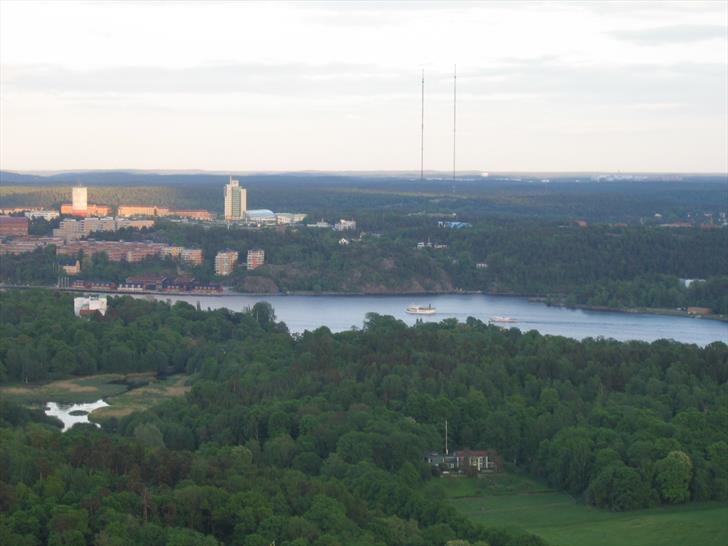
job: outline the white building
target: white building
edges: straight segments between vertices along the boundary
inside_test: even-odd
[[[306,224],[307,227],[312,228],[319,228],[328,229],[332,227],[327,221],[326,223],[323,219],[318,222],[311,224]]]
[[[42,218],[47,221],[53,220],[59,217],[60,213],[54,210],[34,210],[23,213],[27,218],[31,220],[35,219]]]
[[[305,218],[307,214],[297,213],[276,213],[276,221],[278,225],[285,224],[293,224],[302,222]]]
[[[245,188],[240,187],[239,181],[230,177],[229,182],[225,187],[224,219],[228,221],[234,221],[241,220],[245,217],[247,208],[247,192]]]
[[[250,224],[261,225],[276,225],[277,221],[277,217],[275,213],[268,209],[255,209],[253,210],[248,210],[245,216],[246,222]]]
[[[87,187],[72,187],[72,209],[75,211],[86,211],[88,207],[87,196]]]
[[[357,225],[356,221],[352,220],[340,219],[340,221],[334,225],[334,230],[339,231],[356,230]]]
[[[105,315],[107,308],[107,297],[93,295],[86,297],[78,297],[74,298],[74,314],[77,316],[82,316],[91,314],[97,311],[101,313],[101,315]]]

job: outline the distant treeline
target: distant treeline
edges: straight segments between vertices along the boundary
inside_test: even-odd
[[[540,178],[522,178],[518,180],[499,177],[461,179],[453,186],[450,180],[426,180],[399,178],[308,174],[240,175],[241,184],[248,188],[248,208],[266,208],[281,212],[286,211],[306,212],[317,218],[323,216],[333,220],[337,215],[404,214],[416,212],[437,213],[454,213],[468,220],[476,220],[494,216],[500,218],[585,219],[592,222],[627,222],[633,224],[643,219],[659,223],[686,219],[689,213],[703,222],[703,213],[719,214],[726,211],[725,200],[728,182],[725,176],[697,176],[680,181],[668,180],[592,182],[586,177],[555,178],[548,183],[542,183]],[[225,176],[206,174],[178,174],[162,175],[116,172],[69,173],[50,177],[38,177],[0,172],[0,197],[5,207],[57,205],[70,200],[70,187],[78,182],[89,185],[89,201],[113,205],[144,203],[179,208],[203,208],[222,214]]]

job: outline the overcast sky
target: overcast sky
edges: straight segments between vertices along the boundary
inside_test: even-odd
[[[458,63],[458,170],[643,171],[728,172],[728,2],[447,2],[363,3],[115,2],[43,2],[0,0],[0,168],[15,170],[122,168],[231,170],[419,170],[420,155],[420,72],[425,70],[425,169],[452,169],[452,71]]]

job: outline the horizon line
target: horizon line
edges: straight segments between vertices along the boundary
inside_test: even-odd
[[[289,175],[304,174],[398,174],[411,176],[419,175],[420,170],[404,169],[311,169],[289,170],[261,169],[193,169],[115,168],[95,168],[29,169],[13,169],[1,168],[0,173],[42,176],[49,176],[61,174],[86,173],[115,173],[174,174],[208,174],[226,176],[243,174],[247,175],[264,174]],[[728,171],[677,171],[645,170],[565,170],[561,171],[553,170],[495,170],[491,171],[472,169],[464,169],[456,172],[461,176],[478,176],[485,179],[492,176],[515,175],[541,175],[545,174],[558,175],[687,175],[712,176],[728,176]],[[452,176],[452,170],[425,169],[424,174]]]

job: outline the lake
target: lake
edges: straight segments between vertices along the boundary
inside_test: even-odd
[[[185,301],[193,305],[199,304],[202,309],[215,309],[224,307],[234,311],[241,311],[259,301],[268,301],[273,305],[278,320],[284,320],[291,332],[298,333],[325,325],[334,332],[362,327],[366,314],[370,312],[393,316],[413,325],[417,319],[429,322],[436,322],[450,317],[463,321],[471,316],[487,322],[492,316],[506,316],[515,319],[516,323],[502,325],[509,327],[517,327],[523,331],[536,330],[543,334],[560,335],[578,339],[593,337],[649,341],[664,338],[703,346],[715,341],[728,342],[728,323],[694,318],[581,310],[553,307],[521,297],[495,296],[477,294],[453,295],[387,296],[288,296],[279,295],[261,296],[239,295],[213,296],[135,296],[142,298],[153,298],[165,301]],[[436,307],[438,312],[433,316],[414,316],[406,313],[405,308],[412,304]]]
[[[90,423],[88,417],[91,412],[97,409],[110,405],[101,399],[95,402],[89,403],[61,404],[54,402],[49,402],[46,404],[45,415],[56,417],[61,420],[64,426],[63,432],[67,431],[76,424],[85,423]],[[79,413],[82,412],[84,413],[75,415],[72,413]],[[97,428],[100,425],[96,424]]]

